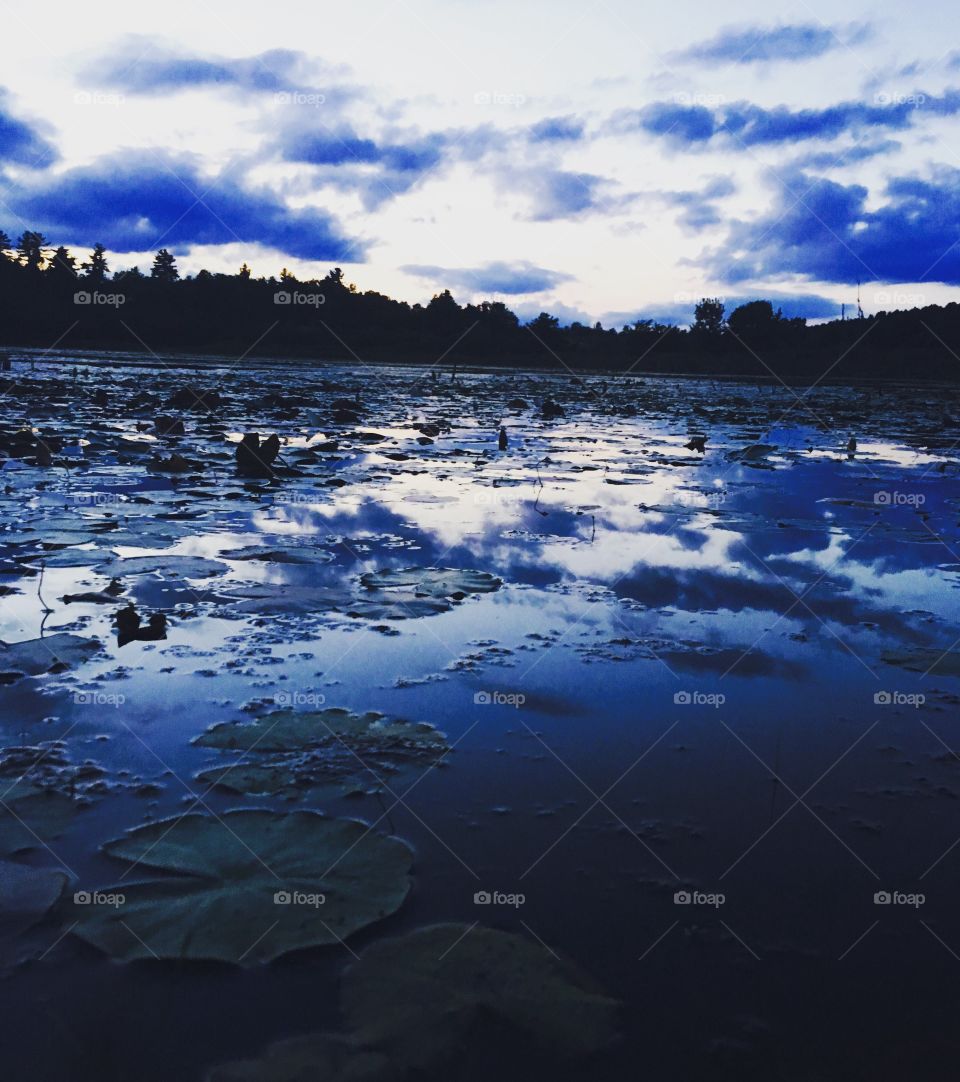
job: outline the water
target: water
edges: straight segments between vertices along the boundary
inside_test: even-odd
[[[198,1078],[215,1062],[255,1054],[277,1038],[336,1027],[338,974],[365,945],[442,919],[502,927],[570,958],[623,1003],[623,1041],[588,1069],[611,1079],[641,1065],[663,1078],[939,1077],[956,1046],[942,989],[958,965],[957,675],[958,537],[956,393],[946,388],[790,388],[719,381],[641,379],[576,383],[567,375],[462,373],[455,384],[421,369],[131,365],[129,358],[61,357],[14,364],[22,390],[0,401],[0,421],[61,434],[78,467],[5,467],[0,558],[11,593],[0,599],[0,640],[12,643],[65,630],[100,641],[103,652],[69,670],[0,687],[5,744],[63,740],[73,761],[93,759],[106,770],[107,790],[57,838],[14,859],[70,871],[72,889],[114,885],[119,866],[97,847],[142,822],[195,810],[290,804],[207,789],[195,776],[224,758],[190,742],[213,723],[248,718],[251,704],[312,709],[319,703],[434,724],[454,747],[441,766],[368,796],[326,797],[307,806],[372,822],[414,846],[414,888],[399,912],[338,946],[293,954],[267,967],[111,962],[71,934],[71,902],[32,931],[34,960],[8,970],[2,987],[11,1077]],[[240,612],[241,592],[255,585],[322,588],[340,599],[362,598],[361,572],[414,566],[477,569],[502,578],[500,590],[467,596],[442,614],[405,619],[351,617],[349,602],[298,613]],[[64,594],[106,588],[110,576],[50,563],[86,546],[136,555],[189,555],[224,561],[212,576],[126,575],[117,604],[61,603]],[[285,437],[284,459],[303,475],[246,483],[232,472],[232,441],[250,429]],[[131,599],[140,611],[168,614],[167,639],[117,646],[110,617]],[[216,414],[124,405],[142,390],[165,399],[187,382],[224,393]],[[252,545],[318,558],[312,563],[249,562],[222,554]],[[149,471],[146,462],[159,448],[200,464],[182,476]],[[183,416],[187,434],[167,441],[150,436],[154,416]],[[360,422],[334,423],[331,402],[360,394]],[[476,905],[478,890],[523,896],[522,904]],[[536,407],[549,395],[567,412],[547,422]],[[705,456],[683,446],[697,432],[708,436]],[[497,452],[499,422],[507,424],[510,448]],[[442,429],[431,445],[416,442],[430,424]],[[118,531],[95,532],[110,515],[121,521]],[[107,389],[107,407],[92,403],[94,388]],[[340,449],[307,453],[332,438]]]

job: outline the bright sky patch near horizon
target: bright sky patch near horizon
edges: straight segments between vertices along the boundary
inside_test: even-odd
[[[30,227],[82,254],[98,240],[107,245],[112,269],[148,264],[161,245],[175,251],[182,270],[235,271],[245,259],[257,275],[277,275],[283,266],[308,279],[338,264],[355,283],[415,303],[448,286],[461,303],[497,298],[525,317],[546,310],[565,318],[619,325],[640,317],[686,322],[698,297],[773,298],[788,313],[823,319],[856,302],[858,278],[866,312],[953,301],[960,276],[960,46],[953,50],[960,12],[923,0],[908,10],[840,2],[640,5],[619,0],[517,4],[404,1],[350,5],[236,3],[225,10],[174,1],[147,7],[109,0],[92,8],[55,1],[41,8],[5,4],[0,19],[8,49],[0,84],[0,225],[13,237]]]

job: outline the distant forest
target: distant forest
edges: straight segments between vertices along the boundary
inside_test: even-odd
[[[168,352],[437,364],[447,368],[458,364],[588,371],[722,374],[780,378],[800,382],[866,377],[960,379],[960,306],[954,303],[807,326],[804,319],[786,318],[767,301],[757,300],[727,312],[720,300],[705,298],[696,306],[691,327],[683,328],[642,319],[620,329],[576,323],[564,327],[548,312],[525,324],[500,301],[461,306],[446,289],[425,305],[411,304],[348,284],[338,267],[322,278],[302,281],[284,270],[278,278],[254,278],[246,264],[234,275],[202,271],[181,278],[173,254],[160,249],[147,275],[136,268],[111,274],[107,251],[98,243],[86,261],[78,262],[64,246],[53,249],[41,234],[27,231],[14,243],[0,231],[0,345],[17,346]]]

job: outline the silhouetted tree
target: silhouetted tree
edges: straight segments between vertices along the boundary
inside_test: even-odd
[[[20,261],[24,267],[31,271],[39,271],[43,265],[45,258],[44,250],[48,245],[48,241],[41,233],[32,231],[23,231],[17,243],[17,250]]]
[[[725,306],[722,301],[716,298],[703,298],[695,307],[695,319],[691,329],[700,334],[717,337],[723,332],[724,324]]]
[[[109,268],[106,257],[106,250],[102,244],[96,243],[89,260],[82,263],[81,267],[86,273],[87,278],[95,285],[105,281],[109,272]]]
[[[9,236],[4,231],[0,230],[0,260],[9,260],[12,247],[12,243]]]
[[[151,277],[164,282],[172,283],[179,279],[179,271],[174,257],[167,249],[163,248],[158,251],[154,259],[151,270]]]
[[[59,246],[53,253],[44,272],[47,277],[54,281],[73,282],[77,277],[75,266],[76,261],[65,246]]]
[[[238,273],[238,277],[243,281],[249,281],[251,277],[251,270],[248,265],[244,261]]]

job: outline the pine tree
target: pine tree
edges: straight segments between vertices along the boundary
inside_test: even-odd
[[[174,256],[164,247],[157,252],[151,270],[151,277],[166,282],[172,283],[179,279],[179,271]]]

